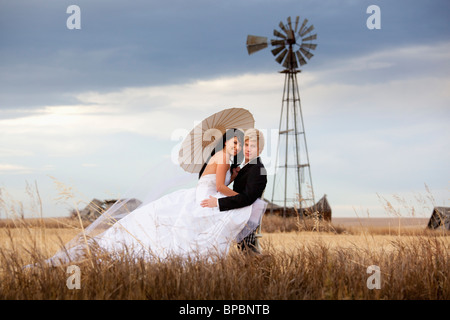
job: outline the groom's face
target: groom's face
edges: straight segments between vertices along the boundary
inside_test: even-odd
[[[248,138],[245,142],[244,147],[244,151],[245,161],[248,162],[259,156],[259,152],[258,148],[257,141],[253,140],[248,140]]]

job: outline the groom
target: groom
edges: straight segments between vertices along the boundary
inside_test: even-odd
[[[233,190],[239,194],[237,195],[218,199],[212,196],[208,199],[203,200],[200,204],[204,207],[219,207],[219,210],[222,211],[240,208],[253,204],[257,199],[261,197],[265,189],[267,182],[267,174],[264,166],[259,156],[264,147],[264,138],[261,132],[256,129],[250,129],[246,131],[244,141],[244,153],[245,161],[241,168],[237,168],[238,173],[234,181]],[[249,249],[258,253],[255,236],[255,230],[237,245],[243,250]]]

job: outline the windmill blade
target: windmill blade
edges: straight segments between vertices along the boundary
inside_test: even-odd
[[[302,43],[301,48],[308,48],[314,50],[315,50],[317,46],[317,44],[314,44]]]
[[[308,60],[312,58],[313,56],[313,54],[303,48],[300,48],[300,50],[303,54]]]
[[[292,69],[296,69],[298,66],[295,56],[295,55],[292,50],[289,50],[285,61],[283,65],[285,68]]]
[[[302,37],[313,30],[314,30],[314,26],[312,24],[309,28],[301,33],[300,34],[301,38]]]
[[[315,35],[312,35],[306,38],[302,39],[303,41],[307,41],[316,40],[317,38],[317,34],[313,34]]]
[[[292,52],[292,67],[293,69],[297,69],[298,67],[298,65],[296,57],[294,52]]]
[[[274,56],[278,55],[285,47],[283,46],[279,46],[281,47],[278,47],[272,50],[271,51]]]
[[[291,18],[290,15],[287,19],[289,27],[289,30],[293,30],[292,25]]]
[[[287,35],[288,33],[288,32],[283,23],[281,22],[280,21],[279,26]]]
[[[284,46],[285,44],[285,40],[271,40],[271,45],[274,46],[281,46],[279,45]]]
[[[280,65],[288,52],[287,48],[286,50],[285,48],[283,52],[281,52],[281,53],[276,59],[276,60]]]
[[[290,67],[290,62],[292,54],[292,50],[288,50],[287,56],[283,64],[284,67],[289,69]]]
[[[308,19],[304,19],[304,20],[300,28],[299,33],[300,34],[301,34],[305,27],[308,21]]]
[[[247,40],[247,47],[248,53],[249,55],[261,50],[267,47],[268,45],[267,41],[267,37],[262,37],[258,36],[248,35]]]
[[[298,67],[298,65],[295,53],[292,51],[291,50],[291,55],[290,60],[291,66],[293,69],[297,69]]]
[[[286,39],[286,36],[279,32],[280,31],[274,30],[273,32],[274,36],[279,37],[285,39]]]
[[[306,61],[304,58],[301,54],[300,51],[298,51],[296,52],[300,65],[301,66],[302,66],[308,63]]]
[[[298,16],[297,15],[295,23],[295,27],[294,31],[296,34],[297,31],[299,20],[300,17]]]

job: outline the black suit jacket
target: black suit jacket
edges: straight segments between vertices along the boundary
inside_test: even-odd
[[[253,160],[241,169],[234,181],[233,190],[240,194],[237,195],[218,199],[220,211],[222,211],[240,208],[250,205],[259,198],[261,197],[266,186],[267,182],[267,174],[264,166],[258,156],[255,161]]]

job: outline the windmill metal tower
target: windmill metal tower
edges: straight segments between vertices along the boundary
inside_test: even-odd
[[[274,47],[271,51],[276,61],[285,68],[281,73],[285,74],[284,86],[279,127],[278,143],[275,167],[275,171],[271,199],[271,213],[275,205],[282,207],[284,217],[287,211],[295,206],[300,209],[313,206],[315,201],[304,124],[297,78],[297,74],[302,71],[297,68],[306,64],[314,55],[309,51],[316,49],[317,45],[310,42],[317,39],[317,34],[310,34],[314,29],[313,25],[307,26],[309,20],[305,19],[299,26],[300,19],[297,15],[294,26],[289,16],[286,24],[279,22],[279,30],[274,29],[273,34],[276,38],[271,40],[270,44]],[[248,35],[247,40],[247,48],[249,55],[268,47],[268,41],[267,37]]]

